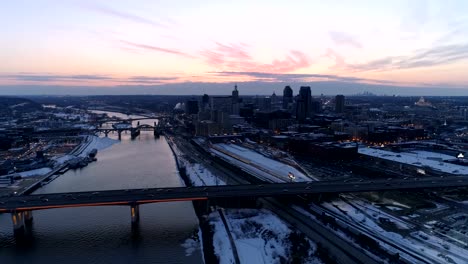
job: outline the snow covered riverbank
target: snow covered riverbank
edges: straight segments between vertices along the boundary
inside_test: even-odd
[[[114,144],[119,143],[119,140],[117,140],[105,137],[91,136],[86,136],[83,143],[71,154],[64,155],[64,156],[52,158],[56,161],[57,165],[63,164],[68,161],[74,158],[79,157],[84,157],[88,156],[89,152],[94,149],[96,149],[99,151],[110,147]]]
[[[23,177],[40,176],[41,176],[45,175],[51,171],[52,171],[52,169],[48,167],[43,167],[43,168],[21,172],[17,173]]]
[[[83,157],[87,156],[90,151],[94,149],[101,150],[105,149],[113,145],[114,144],[119,143],[119,140],[113,139],[107,137],[89,136],[88,136],[87,145],[81,152],[78,156]]]

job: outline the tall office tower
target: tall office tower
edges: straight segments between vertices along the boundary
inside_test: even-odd
[[[306,118],[312,116],[312,103],[311,88],[308,86],[302,86],[300,87],[299,96],[304,105],[303,108],[305,110],[305,114]]]
[[[273,93],[270,98],[271,98],[271,110],[273,111],[277,110],[281,108],[281,103],[278,103],[278,99],[276,94],[274,91]]]
[[[190,115],[194,114],[198,114],[199,110],[198,103],[198,101],[194,99],[189,99],[191,100],[187,100],[185,104],[185,112]]]
[[[307,116],[306,107],[305,101],[302,99],[300,95],[297,95],[295,99],[295,105],[296,119],[301,123],[306,120]]]
[[[275,92],[274,91],[271,97],[271,102],[272,104],[276,104],[277,102],[277,97]]]
[[[293,91],[290,86],[286,86],[283,91],[282,106],[283,109],[286,110],[290,110],[293,102]]]
[[[239,92],[237,88],[237,84],[236,84],[233,91],[232,92],[231,112],[234,115],[239,115],[240,104],[239,101]]]
[[[272,102],[270,97],[263,97],[259,99],[258,104],[258,109],[263,112],[270,112],[272,107]]]
[[[202,109],[206,109],[209,108],[210,101],[210,97],[206,94],[205,93],[202,97]]]
[[[232,92],[232,102],[234,103],[238,103],[239,99],[239,92],[237,88],[237,84],[235,84],[234,89]]]
[[[343,95],[337,95],[335,98],[335,112],[338,113],[343,113],[345,110],[345,96]]]

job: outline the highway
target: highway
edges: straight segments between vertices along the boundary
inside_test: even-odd
[[[268,183],[257,185],[248,184],[238,185],[211,186],[191,187],[161,188],[122,190],[99,191],[33,195],[23,195],[0,198],[0,213],[14,210],[36,210],[52,208],[87,206],[112,205],[142,204],[147,203],[201,200],[221,198],[264,197],[291,196],[309,194],[349,193],[356,192],[422,189],[453,187],[468,187],[468,178],[464,176],[453,176],[441,178],[397,179],[377,180],[354,183],[331,181],[290,183]]]

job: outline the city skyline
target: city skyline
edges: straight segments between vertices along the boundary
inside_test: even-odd
[[[303,1],[285,4],[278,1],[252,4],[246,1],[231,3],[204,2],[154,3],[146,0],[130,4],[123,1],[71,1],[16,1],[3,4],[2,21],[7,27],[3,31],[0,53],[3,62],[0,68],[0,94],[137,94],[145,93],[168,94],[224,94],[230,91],[234,82],[240,83],[241,94],[278,93],[288,84],[297,91],[301,85],[311,85],[312,94],[350,94],[368,91],[384,94],[423,94],[424,88],[432,95],[467,95],[468,77],[463,74],[468,62],[468,17],[464,12],[468,4],[462,1],[395,1],[389,3],[370,1],[345,2],[333,1],[324,5],[317,1]]]

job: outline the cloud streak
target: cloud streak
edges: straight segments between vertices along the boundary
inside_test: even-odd
[[[133,14],[113,9],[112,8],[99,5],[87,5],[86,8],[90,10],[111,16],[118,17],[118,18],[130,21],[137,23],[153,26],[158,27],[167,27],[165,24]]]
[[[193,58],[195,57],[191,55],[174,49],[163,48],[157,46],[133,42],[124,40],[120,40],[119,42],[127,46],[140,49],[141,50],[145,50],[159,52],[171,54],[185,57],[189,58]]]
[[[457,44],[455,45],[443,45],[424,50],[418,51],[414,55],[404,56],[389,56],[361,64],[347,64],[346,68],[356,71],[383,71],[429,67],[447,64],[463,60],[468,59],[468,44]]]
[[[148,76],[141,76],[119,77],[110,76],[102,75],[69,75],[30,73],[18,73],[14,74],[8,74],[0,75],[0,80],[14,81],[31,83],[42,84],[57,82],[71,83],[94,82],[122,83],[141,84],[158,84],[165,83],[178,80],[180,77],[170,77]]]
[[[258,72],[243,72],[223,71],[221,72],[211,72],[217,76],[244,77],[250,77],[257,81],[282,82],[305,82],[315,80],[337,81],[342,82],[368,83],[381,84],[399,84],[393,81],[369,79],[354,77],[349,77],[330,74],[312,74],[280,73]]]
[[[310,59],[305,54],[300,51],[294,50],[289,51],[285,58],[280,60],[274,60],[270,63],[262,63],[255,61],[247,50],[248,45],[242,44],[223,44],[216,42],[216,47],[210,50],[204,50],[200,52],[200,54],[207,64],[216,68],[228,71],[245,71],[268,72],[280,73],[285,72],[289,72],[310,66]]]

